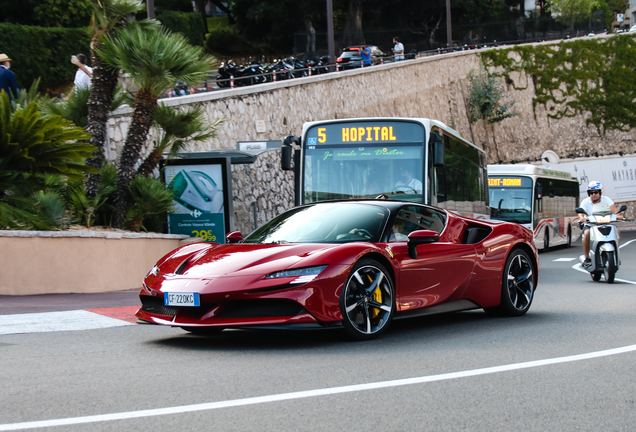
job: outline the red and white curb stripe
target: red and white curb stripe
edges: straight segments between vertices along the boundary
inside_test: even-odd
[[[64,331],[97,329],[132,325],[136,323],[135,313],[140,306],[127,307],[63,311],[25,314],[0,315],[0,335]]]

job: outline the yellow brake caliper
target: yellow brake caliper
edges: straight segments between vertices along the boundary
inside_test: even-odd
[[[378,286],[374,292],[373,296],[373,300],[379,303],[382,303],[382,294],[379,285]],[[376,318],[379,314],[381,309],[374,307],[373,306],[370,310],[370,314],[371,318]],[[367,274],[368,279],[371,283],[373,282],[372,278]]]

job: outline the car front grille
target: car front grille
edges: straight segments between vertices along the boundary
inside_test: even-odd
[[[261,300],[254,300],[234,301],[227,304],[219,311],[216,318],[258,318],[281,317],[292,317],[306,312],[302,306],[292,300],[282,299],[263,299]]]
[[[166,306],[165,307],[164,302],[162,297],[158,297],[146,296],[140,296],[142,303],[141,310],[153,314],[160,315],[170,317],[175,317],[178,307]]]

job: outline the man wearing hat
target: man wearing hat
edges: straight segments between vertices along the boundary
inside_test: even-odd
[[[8,95],[11,100],[15,94],[17,97],[17,93],[19,89],[16,78],[15,73],[9,70],[10,66],[11,59],[4,53],[0,53],[0,92],[4,90]]]

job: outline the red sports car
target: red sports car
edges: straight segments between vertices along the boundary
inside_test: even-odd
[[[145,278],[140,295],[142,306],[136,315],[140,320],[156,324],[180,327],[193,333],[208,333],[228,328],[343,328],[353,339],[371,339],[382,333],[393,319],[480,308],[493,315],[518,316],[526,313],[532,302],[538,279],[538,260],[532,232],[518,224],[470,219],[435,207],[407,202],[384,200],[362,200],[317,203],[294,208],[276,217],[243,239],[239,232],[228,233],[228,244],[196,243],[180,247],[159,260]]]

